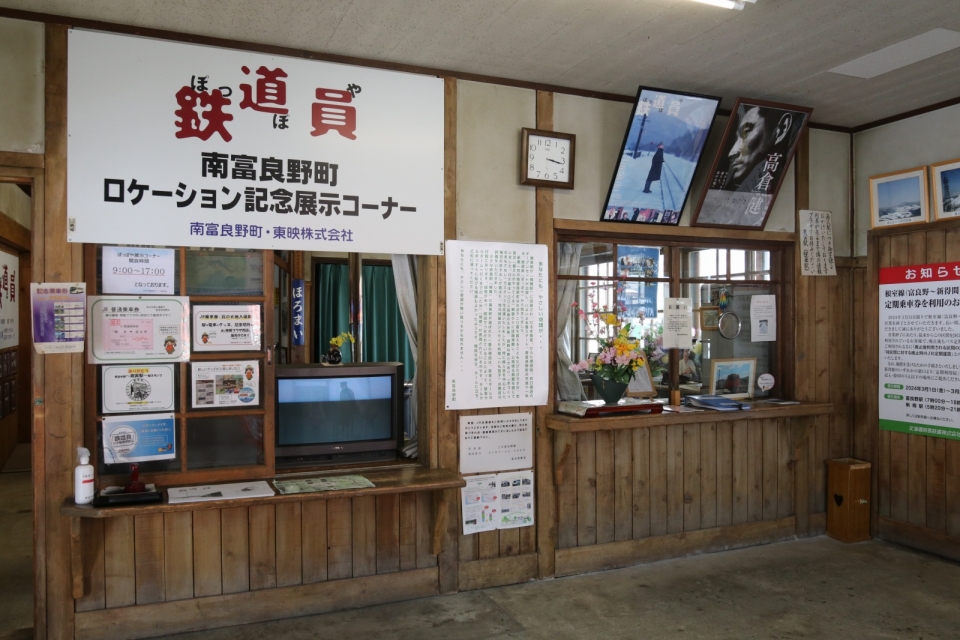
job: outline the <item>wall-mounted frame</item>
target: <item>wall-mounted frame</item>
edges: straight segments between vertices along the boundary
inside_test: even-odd
[[[730,398],[752,398],[754,394],[754,384],[756,377],[757,358],[714,359],[711,362],[710,394],[720,393]]]
[[[259,360],[247,361],[207,361],[191,362],[191,385],[190,406],[191,410],[202,409],[244,409],[262,406],[261,395],[262,390],[260,364]]]
[[[645,358],[643,367],[638,368],[628,386],[627,395],[631,397],[656,397],[658,394],[648,362]]]
[[[812,108],[742,98],[738,98],[733,108],[719,149],[700,199],[692,226],[752,229],[762,229],[765,225],[789,166],[795,154],[799,140],[811,117]]]
[[[645,87],[639,87],[600,220],[677,226],[688,197],[692,181],[701,160],[703,148],[711,130],[721,99],[717,97]]]
[[[193,305],[193,347],[196,352],[216,351],[220,352],[237,351],[261,351],[262,333],[261,304]]]
[[[869,178],[871,224],[871,228],[876,228],[927,223],[929,218],[927,171],[925,166],[877,175]]]
[[[933,202],[934,215],[937,220],[956,217],[960,216],[960,158],[938,163],[930,166],[932,182]]]
[[[700,327],[702,331],[717,331],[719,327],[719,323],[720,311],[719,307],[710,306],[708,307],[702,307],[698,310],[700,317]]]

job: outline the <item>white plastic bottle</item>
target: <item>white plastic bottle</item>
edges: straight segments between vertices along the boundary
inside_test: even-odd
[[[94,471],[93,466],[89,464],[90,458],[90,452],[86,448],[80,447],[78,451],[79,464],[75,470],[75,500],[76,504],[88,504],[92,502],[94,498]]]

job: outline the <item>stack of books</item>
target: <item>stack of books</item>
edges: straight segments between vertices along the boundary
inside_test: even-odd
[[[750,404],[721,395],[690,395],[685,397],[688,404],[697,407],[719,411],[728,411],[749,410],[752,408]]]

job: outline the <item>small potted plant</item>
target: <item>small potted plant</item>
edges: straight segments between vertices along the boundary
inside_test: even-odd
[[[577,372],[588,371],[598,393],[607,405],[614,405],[619,402],[638,369],[645,366],[646,355],[640,341],[631,336],[632,324],[623,322],[619,314],[606,308],[596,308],[591,312],[585,312],[576,302],[572,304],[582,320],[586,321],[588,334],[596,335],[599,343],[600,351],[596,357],[584,359],[570,366],[571,370]],[[618,311],[623,312],[623,305]]]
[[[349,332],[343,332],[330,340],[327,356],[327,363],[335,365],[338,365],[342,363],[342,359],[341,348],[348,340],[351,344],[355,343],[355,337]]]

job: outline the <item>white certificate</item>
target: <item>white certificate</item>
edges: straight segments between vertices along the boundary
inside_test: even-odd
[[[102,367],[103,413],[175,411],[174,390],[174,366],[169,364],[149,365],[111,365]]]
[[[531,413],[466,416],[460,417],[460,470],[462,474],[491,472],[529,468],[533,466],[533,422]]]
[[[259,351],[261,347],[261,323],[260,304],[251,305],[195,305],[193,309],[193,342],[195,351]]]
[[[134,294],[173,295],[175,267],[174,262],[175,251],[171,249],[163,249],[147,247],[115,247],[103,246],[102,251],[102,292],[108,294]]]
[[[88,311],[91,339],[89,358],[90,364],[107,364],[127,362],[172,362],[189,360],[189,346],[186,342],[189,313],[189,301],[188,297],[92,296],[88,299]]]
[[[214,362],[191,362],[192,374],[192,391],[191,408],[228,407],[251,407],[260,405],[259,360],[246,361]]]
[[[692,300],[688,298],[665,298],[664,303],[663,334],[662,332],[663,348],[667,349],[671,348],[688,349],[692,347]]]
[[[776,341],[777,330],[776,305],[776,295],[752,295],[750,309],[751,331],[751,342],[757,342]]]

